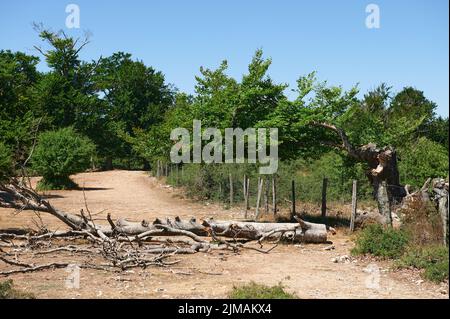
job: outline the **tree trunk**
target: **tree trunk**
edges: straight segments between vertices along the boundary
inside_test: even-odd
[[[105,160],[105,165],[104,163],[105,170],[113,170],[113,162],[112,157],[107,157]]]
[[[379,213],[384,217],[387,224],[391,226],[392,226],[392,220],[391,207],[390,200],[388,194],[388,188],[385,180],[380,182],[377,182],[376,188],[377,192],[375,198],[376,196],[378,207]]]

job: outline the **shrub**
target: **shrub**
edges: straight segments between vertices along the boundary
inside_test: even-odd
[[[249,282],[251,283],[238,287],[234,286],[228,297],[234,299],[295,299],[298,297],[293,294],[284,291],[284,287],[280,284],[271,287],[264,285],[258,284],[254,282]]]
[[[398,268],[413,267],[419,269],[424,269],[423,277],[428,280],[435,282],[441,282],[449,278],[449,248],[441,245],[429,245],[431,246],[417,247],[413,247],[405,253],[397,264]]]
[[[363,254],[370,254],[385,258],[398,258],[403,254],[408,243],[408,237],[409,237],[405,231],[382,226],[378,224],[371,224],[357,234],[356,245],[352,250],[352,254],[360,255]]]
[[[0,282],[0,299],[34,299],[35,297],[33,294],[29,293],[25,293],[20,291],[13,288],[13,281],[11,280],[5,280],[7,281]]]
[[[410,244],[417,246],[426,246],[432,244],[439,244],[443,242],[443,226],[441,217],[433,202],[429,201],[425,202],[419,198],[412,201],[408,201],[406,205],[400,211],[401,215],[403,215],[402,220],[402,228],[410,234]]]
[[[425,180],[430,177],[444,177],[448,176],[449,164],[448,150],[443,146],[424,137],[421,137],[412,144],[406,146],[398,151],[402,159],[399,163],[399,171],[402,172],[402,179],[405,184],[408,184],[416,188],[420,188]]]
[[[88,168],[94,152],[94,144],[87,138],[77,133],[71,128],[64,128],[56,131],[43,132],[39,137],[37,146],[33,155],[32,164],[34,170],[43,176],[43,178],[38,185],[38,189],[63,189],[74,188],[76,185],[70,180],[69,175],[81,172]]]
[[[11,172],[12,168],[12,160],[10,151],[1,141],[0,143],[0,180],[7,178]]]

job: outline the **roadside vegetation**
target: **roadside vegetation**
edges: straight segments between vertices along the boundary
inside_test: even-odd
[[[14,288],[13,281],[11,280],[6,280],[4,281],[0,281],[0,299],[35,299],[34,295],[30,293],[26,293],[21,291]]]
[[[229,294],[229,299],[298,299],[297,295],[286,292],[284,288],[280,282],[278,285],[273,286],[269,286],[255,283],[256,282],[251,282],[244,285],[238,286],[234,286],[232,290]]]
[[[355,241],[355,246],[351,253],[355,255],[364,255],[369,254],[380,258],[392,260],[394,268],[400,269],[405,268],[413,268],[422,270],[421,276],[426,279],[433,282],[441,282],[449,279],[449,249],[441,243],[430,241],[426,242],[422,241],[417,245],[418,241],[414,238],[418,235],[413,233],[406,227],[399,229],[395,229],[376,224],[368,226],[357,234]]]

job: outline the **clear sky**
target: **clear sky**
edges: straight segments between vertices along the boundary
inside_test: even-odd
[[[194,93],[195,75],[199,75],[199,66],[216,67],[225,58],[229,63],[229,74],[239,79],[244,72],[256,48],[262,48],[266,56],[274,60],[269,74],[275,81],[289,83],[293,89],[298,76],[317,70],[319,79],[348,88],[358,82],[362,94],[385,81],[397,91],[406,86],[412,86],[424,91],[426,96],[438,104],[438,113],[447,117],[449,112],[449,21],[447,0],[302,0],[221,0],[153,0],[141,1],[97,0],[47,1],[1,0],[0,5],[0,49],[18,50],[37,55],[32,46],[40,43],[31,22],[42,22],[45,26],[56,30],[63,29],[70,35],[80,35],[84,29],[92,33],[91,41],[82,54],[82,59],[97,59],[100,55],[107,56],[117,51],[131,52],[134,56],[164,73],[167,80],[181,90],[190,93]],[[64,8],[71,3],[77,4],[80,9],[80,29],[66,29],[65,22],[67,15]],[[365,22],[368,13],[364,12],[369,3],[377,4],[380,9],[380,29],[367,29]],[[45,70],[45,66],[40,64],[40,69]]]

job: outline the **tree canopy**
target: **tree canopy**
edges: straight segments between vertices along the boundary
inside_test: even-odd
[[[271,59],[265,58],[262,50],[256,50],[245,74],[238,80],[227,74],[228,64],[225,60],[215,69],[201,67],[196,79],[195,93],[191,95],[178,91],[173,85],[166,82],[164,74],[125,52],[117,52],[108,57],[101,57],[95,61],[82,61],[79,54],[88,43],[89,39],[75,39],[62,32],[40,30],[39,36],[45,47],[36,46],[39,57],[20,52],[0,51],[0,133],[1,151],[10,155],[2,155],[3,163],[8,157],[16,167],[24,163],[31,152],[38,133],[72,127],[74,131],[91,139],[95,145],[98,155],[90,160],[105,168],[119,167],[138,168],[158,160],[167,161],[173,143],[169,138],[172,128],[184,127],[192,131],[192,119],[202,120],[202,127],[228,128],[273,127],[279,128],[279,152],[282,162],[301,158],[320,159],[331,151],[342,158],[346,170],[356,164],[338,147],[342,142],[336,134],[313,123],[328,123],[345,131],[350,142],[357,146],[369,143],[394,147],[398,150],[401,170],[415,171],[414,175],[401,173],[401,177],[417,187],[423,178],[446,174],[448,166],[448,119],[436,115],[436,104],[425,97],[425,93],[413,87],[407,87],[396,93],[384,82],[361,97],[357,85],[347,90],[340,86],[333,86],[316,78],[315,72],[299,77],[294,100],[287,97],[288,84],[275,82],[269,75]],[[39,73],[36,67],[41,58],[47,63],[48,71]],[[334,157],[327,155],[325,159]]]

